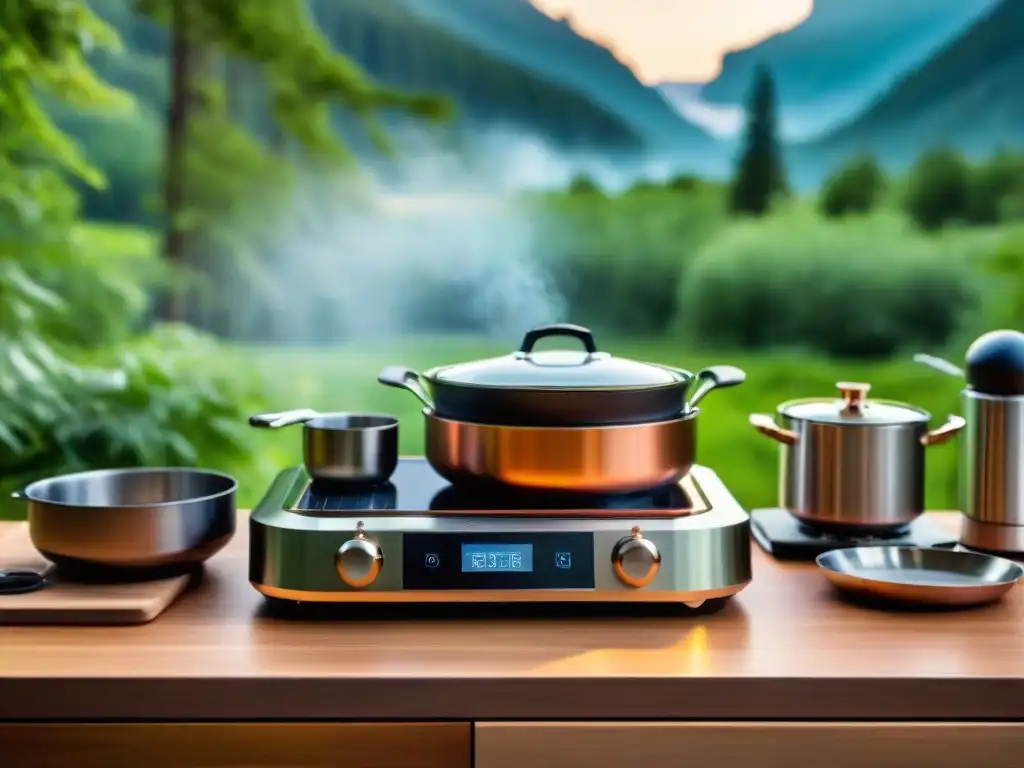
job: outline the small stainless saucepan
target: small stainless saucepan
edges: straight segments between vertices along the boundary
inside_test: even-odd
[[[866,399],[869,384],[839,382],[841,397],[794,400],[778,406],[778,424],[773,416],[757,414],[750,416],[750,423],[760,432],[780,443],[780,505],[804,522],[819,529],[866,534],[893,532],[906,527],[924,512],[926,448],[950,440],[966,425],[963,418],[951,414],[939,428],[929,430],[930,413],[914,406],[891,401]]]
[[[226,545],[236,530],[236,481],[228,475],[206,470],[179,468],[141,468],[88,471],[41,480],[12,495],[27,502],[30,539],[39,552],[62,570],[89,574],[144,578],[153,573],[185,569],[204,561]],[[30,590],[31,574],[7,571],[0,579],[0,593]]]
[[[323,414],[307,408],[289,411],[251,416],[248,422],[252,427],[275,428],[303,424],[303,453],[305,466],[312,480],[374,486],[390,479],[397,467],[399,450],[399,423],[396,417],[380,414],[335,413]]]

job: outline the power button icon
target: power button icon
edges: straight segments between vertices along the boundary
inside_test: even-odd
[[[424,565],[428,568],[434,569],[440,566],[440,556],[436,553],[429,553],[425,555],[424,561]]]

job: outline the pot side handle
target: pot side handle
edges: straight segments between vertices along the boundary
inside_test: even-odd
[[[400,366],[388,366],[382,370],[378,377],[378,382],[382,384],[411,392],[415,396],[431,411],[435,410],[434,402],[423,385],[419,374],[411,369]]]
[[[941,426],[922,435],[920,439],[922,445],[926,447],[944,443],[957,435],[966,425],[965,419],[956,415],[949,415],[946,422]]]
[[[26,489],[20,489],[11,492],[11,498],[14,499],[24,501],[29,501],[29,498],[26,492]]]
[[[797,443],[799,437],[796,433],[778,426],[772,416],[761,414],[753,414],[749,416],[749,423],[760,433],[784,445],[793,445]]]

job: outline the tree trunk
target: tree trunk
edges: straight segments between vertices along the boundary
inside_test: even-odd
[[[185,317],[185,295],[181,280],[187,258],[187,236],[180,225],[179,218],[186,205],[187,176],[187,141],[190,101],[190,45],[185,7],[190,0],[173,0],[171,4],[170,79],[169,102],[166,119],[164,198],[165,224],[164,257],[171,269],[171,278],[176,282],[166,288],[157,307],[157,318],[166,321],[183,321]]]

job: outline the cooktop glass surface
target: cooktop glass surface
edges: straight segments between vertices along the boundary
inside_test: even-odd
[[[682,510],[692,508],[686,492],[677,484],[635,493],[618,495],[603,495],[521,491],[502,487],[478,487],[470,488],[453,486],[437,474],[423,458],[402,458],[390,482],[378,486],[361,488],[331,483],[311,482],[291,509],[304,512],[391,511],[414,512],[431,512],[543,510]]]

